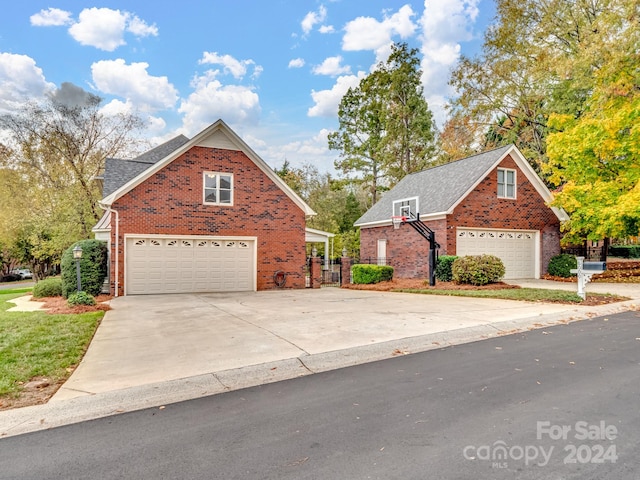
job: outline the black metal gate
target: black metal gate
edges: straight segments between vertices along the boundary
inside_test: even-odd
[[[322,263],[320,267],[322,272],[321,279],[321,287],[340,287],[341,283],[341,258],[329,260],[328,264]],[[306,279],[306,287],[310,289],[311,285],[310,272],[311,257],[308,257],[305,271]]]

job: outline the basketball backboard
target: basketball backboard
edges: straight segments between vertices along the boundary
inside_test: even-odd
[[[404,217],[408,220],[418,219],[419,209],[419,197],[411,197],[402,199],[393,201],[393,208],[392,217]]]

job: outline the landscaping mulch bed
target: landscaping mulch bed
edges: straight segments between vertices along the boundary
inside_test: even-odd
[[[69,306],[66,299],[62,297],[49,297],[34,299],[32,301],[44,302],[44,308],[51,314],[74,314],[98,311],[107,311],[111,309],[108,303],[113,297],[109,295],[100,295],[95,297],[96,305],[85,305]]]
[[[632,283],[640,283],[640,261],[634,260],[616,260],[618,261],[607,262],[607,270],[601,274],[593,275],[591,282]],[[563,277],[558,277],[547,274],[542,276],[543,279],[561,282],[577,282],[576,276],[572,276],[567,278]]]
[[[388,291],[411,289],[416,290],[451,290],[455,291],[472,290],[492,290],[515,289],[521,288],[520,286],[507,284],[502,282],[481,286],[477,286],[458,284],[451,282],[436,282],[436,286],[429,286],[425,280],[415,279],[394,279],[387,282],[381,282],[377,284],[348,284],[341,286],[344,288],[359,290]],[[595,293],[588,293],[586,299],[578,304],[582,306],[593,306],[604,305],[621,301],[627,299],[619,297],[606,295]],[[565,302],[568,304],[576,304],[572,302]]]
[[[507,284],[502,282],[490,284],[482,286],[477,286],[461,284],[457,284],[453,282],[445,282],[437,281],[435,286],[429,286],[427,281],[423,279],[392,279],[394,280],[372,284],[353,284],[343,285],[343,288],[361,290],[390,291],[398,289],[424,289],[447,290],[495,290],[521,288],[520,286]]]

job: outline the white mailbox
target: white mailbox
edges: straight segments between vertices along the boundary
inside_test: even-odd
[[[586,294],[585,290],[586,284],[590,282],[593,275],[603,273],[606,269],[606,262],[585,262],[583,257],[576,257],[577,261],[577,269],[570,270],[571,273],[577,274],[578,291],[577,293],[583,300],[586,298]]]

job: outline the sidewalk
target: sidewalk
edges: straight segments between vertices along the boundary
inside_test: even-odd
[[[320,290],[272,291],[252,293],[121,297],[114,299],[85,357],[76,371],[48,404],[0,412],[0,437],[18,434],[161,405],[389,358],[520,332],[538,333],[537,329],[637,308],[640,288],[625,285],[623,295],[633,294],[634,300],[596,307],[589,307],[509,301],[324,288]],[[604,290],[611,291],[611,285],[600,284]],[[596,284],[590,284],[587,291],[595,291]],[[561,288],[554,282],[548,282],[555,288]]]

